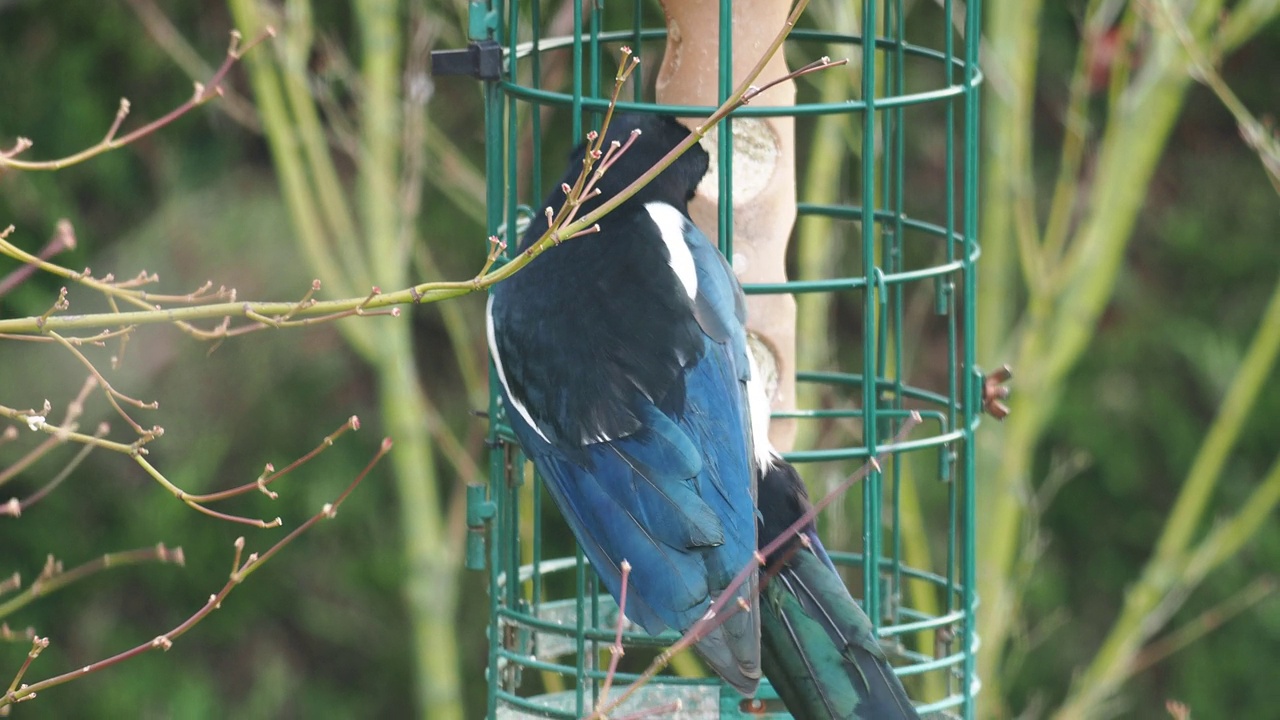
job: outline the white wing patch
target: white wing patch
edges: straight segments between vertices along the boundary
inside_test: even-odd
[[[761,372],[758,367],[753,353],[748,351],[750,378],[747,383],[748,408],[751,428],[754,452],[757,464],[763,474],[780,457],[769,440],[769,429],[771,409],[769,400],[764,389]]]
[[[486,307],[486,331],[488,344],[499,381],[503,388],[506,396],[510,401],[512,407],[527,424],[546,442],[551,443],[532,418],[526,407],[521,402],[511,391],[507,381],[496,341],[492,310],[493,296],[489,295]]]
[[[695,263],[684,236],[684,225],[687,220],[681,212],[669,204],[661,202],[649,202],[644,206],[657,227],[660,235],[669,252],[669,265],[683,286],[689,298],[693,299],[697,293],[697,280]]]

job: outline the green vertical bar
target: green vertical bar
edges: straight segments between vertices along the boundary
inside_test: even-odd
[[[939,306],[946,313],[947,335],[947,431],[957,428],[957,409],[960,404],[958,380],[960,374],[953,273],[938,279]],[[973,532],[967,523],[962,529],[959,523],[959,501],[962,490],[967,496],[968,481],[963,472],[959,478],[953,477],[947,489],[947,520],[944,612],[949,614],[956,608],[957,597],[957,576],[957,545],[960,541],[960,534]],[[945,104],[945,226],[945,261],[954,261],[956,228],[955,209],[955,172],[956,100],[952,97]],[[945,0],[943,8],[944,54],[944,76],[948,87],[955,84],[955,71],[953,62],[955,57],[952,0]],[[940,467],[954,463],[957,445],[953,443],[940,449]],[[952,672],[946,676],[947,692],[955,692],[957,679]],[[960,605],[967,610],[968,605],[962,596]],[[949,641],[944,647],[949,650],[955,644]],[[959,688],[961,693],[968,694],[968,688]],[[961,444],[964,452],[968,455],[969,449]],[[960,683],[967,682],[962,674]],[[967,646],[961,652],[969,653]],[[966,593],[965,586],[959,592]]]
[[[956,313],[954,273],[938,279],[937,291],[939,295],[938,305],[946,314],[947,336],[947,431],[957,428],[957,410],[960,405],[958,382],[960,373]],[[963,474],[958,478],[953,477],[947,489],[947,520],[944,612],[948,614],[955,610],[957,599],[957,575],[957,545],[960,541],[960,533],[973,532],[967,523],[962,529],[959,523],[959,499],[968,482]],[[956,100],[952,98],[945,102],[945,210],[944,258],[948,263],[954,260],[956,243],[955,172]],[[954,64],[955,54],[954,41],[955,33],[952,27],[953,0],[945,0],[943,7],[944,59],[944,77],[948,88],[956,82]],[[940,449],[940,468],[954,464],[957,445],[953,443]],[[945,675],[947,692],[955,693],[957,680],[953,672]],[[943,645],[948,651],[954,646],[954,641]],[[959,692],[967,695],[969,689],[962,687]],[[969,608],[962,596],[961,607]],[[962,674],[960,683],[967,682]],[[961,594],[967,591],[961,586]],[[969,653],[967,646],[962,652]]]
[[[518,146],[518,104],[514,98],[507,98],[507,135],[506,158],[508,183],[500,197],[506,197],[506,230],[505,237],[509,239],[509,248],[514,249],[518,235],[517,230],[518,199],[516,191],[518,174],[518,154],[515,150]],[[508,81],[514,84],[518,79],[516,56],[517,39],[519,34],[519,3],[513,0],[510,5],[507,30],[508,46],[508,64],[507,73]]]
[[[890,171],[894,223],[886,252],[890,273],[900,272],[904,265],[904,176],[905,138],[904,109],[899,107],[890,111],[892,134],[892,159]],[[894,391],[891,407],[895,410],[903,409],[904,364],[903,337],[903,284],[895,283],[888,289],[891,306],[893,383]],[[888,75],[890,96],[901,96],[905,87],[904,70],[905,60],[902,1],[896,0],[886,8],[886,25],[894,38],[891,71]],[[892,559],[890,584],[891,598],[896,598],[901,589],[902,541],[900,530],[900,512],[899,497],[903,457],[898,453],[893,460],[891,483],[893,489]],[[899,603],[895,601],[891,605],[893,623],[900,619]],[[895,420],[889,431],[896,433],[900,421]]]
[[[488,573],[489,603],[487,690],[487,715],[491,719],[496,717],[499,680],[498,650],[500,646],[500,628],[498,620],[499,602],[498,578],[501,571],[501,548],[505,539],[499,529],[503,508],[503,479],[505,475],[505,455],[498,434],[497,422],[501,412],[499,391],[491,366],[489,374],[489,424],[488,435],[490,451],[489,462],[489,497],[495,504],[495,514],[489,524]],[[505,186],[503,168],[504,149],[502,140],[503,114],[504,105],[502,93],[495,82],[484,82],[483,87],[485,125],[486,219],[487,234],[496,235],[502,223]],[[497,0],[497,4],[491,2],[487,9],[501,17],[501,1]],[[502,27],[500,21],[495,39],[501,42]]]
[[[862,147],[862,205],[860,213],[863,256],[863,268],[866,285],[863,313],[863,379],[864,443],[871,458],[878,453],[878,434],[879,416],[877,405],[876,382],[879,372],[876,361],[877,351],[877,312],[879,281],[875,255],[875,205],[876,165],[875,156],[876,70],[875,43],[878,0],[863,0],[863,25],[861,89],[864,101]],[[880,473],[874,470],[864,479],[863,496],[863,544],[864,606],[874,628],[878,629],[880,622],[877,563],[879,555],[878,537]]]
[[[495,504],[496,513],[489,521],[488,603],[489,607],[489,624],[487,629],[488,649],[487,688],[487,714],[490,719],[496,717],[499,677],[498,650],[500,646],[500,629],[498,620],[499,602],[498,578],[500,573],[501,547],[504,538],[498,530],[499,520],[503,511],[503,501],[501,495],[501,479],[504,474],[504,454],[501,445],[490,443],[489,473],[490,479],[489,487],[490,497]],[[491,392],[490,407],[490,418],[494,418],[497,407],[496,394]],[[492,422],[490,428],[490,441],[497,437]]]
[[[593,0],[593,9],[591,15],[590,37],[591,55],[589,93],[591,97],[599,97],[602,93],[600,80],[601,48],[599,38],[605,3],[601,0]],[[599,643],[593,640],[583,646],[578,656],[578,663],[580,674],[580,681],[588,684],[591,695],[591,706],[595,707],[599,701],[599,686],[594,680],[587,680],[588,672],[599,670]],[[587,628],[593,630],[599,627],[599,591],[597,587],[597,574],[593,571],[586,575],[584,589],[590,600]],[[592,119],[592,126],[596,127],[603,122],[603,115]]]
[[[530,107],[531,146],[532,152],[530,172],[530,203],[539,202],[545,197],[542,184],[543,175],[542,164],[542,144],[543,140],[541,106],[533,102]],[[531,73],[531,84],[536,89],[541,89],[541,49],[540,45],[542,28],[541,13],[541,2],[531,2],[530,26],[533,36],[533,48],[530,53]],[[541,212],[541,208],[536,209]]]
[[[583,717],[586,713],[585,613],[586,563],[580,546],[575,541],[575,628],[576,678],[574,696],[576,717]],[[582,104],[583,96],[583,28],[582,3],[577,0],[571,0],[573,5],[572,78],[572,111],[573,141],[578,142],[584,137]]]
[[[602,6],[599,0],[593,0],[590,20],[589,41],[590,54],[589,71],[589,81],[585,91],[587,97],[596,98],[600,96],[600,78],[601,48],[599,40]]]
[[[588,574],[587,581],[587,592],[590,599],[590,629],[595,630],[601,627],[599,602],[600,598],[600,591],[598,585],[598,575],[594,572]],[[588,654],[582,657],[589,658],[589,670],[597,673],[600,669],[599,662],[601,653],[599,641],[592,640],[590,644]],[[591,679],[592,704],[594,708],[599,701],[600,684]]]
[[[520,606],[521,583],[519,581],[520,554],[519,514],[520,513],[519,488],[522,483],[525,467],[526,458],[517,444],[513,457],[504,493],[507,499],[508,512],[506,516],[507,550],[506,564],[504,568],[506,575],[506,582],[505,586],[508,609],[517,610]]]
[[[720,125],[717,137],[718,167],[718,197],[717,218],[719,247],[732,264],[733,257],[733,202],[732,189],[733,155],[732,130],[733,118],[731,114]],[[721,105],[733,91],[732,0],[719,0],[719,85],[718,98]]]
[[[580,546],[575,541],[575,650],[577,654],[575,693],[575,717],[584,717],[586,713],[585,699],[586,681],[586,664],[584,659],[586,650],[585,631],[586,608],[585,603],[587,581],[585,557]]]
[[[508,464],[504,469],[504,475],[500,483],[501,511],[498,516],[498,531],[502,540],[500,565],[504,584],[501,587],[501,605],[508,610],[514,609],[515,592],[514,587],[516,578],[511,574],[510,551],[516,530],[513,526],[512,515],[515,511],[513,507],[516,501],[512,494],[510,480],[512,474],[519,471],[519,456],[514,452],[508,456]],[[505,646],[503,628],[499,622],[496,640],[500,648]]]
[[[964,371],[967,376],[976,370],[975,346],[976,342],[975,313],[977,271],[974,256],[977,246],[977,190],[979,178],[979,92],[975,83],[977,78],[981,30],[980,3],[972,1],[967,6],[965,29],[965,95],[964,210],[965,237],[963,325],[964,331]],[[963,476],[965,485],[963,515],[964,530],[962,583],[964,588],[966,616],[962,634],[964,656],[963,671],[963,713],[966,720],[975,716],[974,686],[977,679],[975,675],[976,601],[976,543],[975,534],[976,508],[974,488],[975,476],[974,426],[977,420],[979,403],[973,392],[973,383],[966,380],[964,393],[965,445]]]
[[[583,23],[581,2],[573,0],[572,83],[572,121],[573,141],[578,142],[583,138],[582,121],[583,74],[582,69],[583,49],[582,45]]]
[[[543,525],[542,500],[542,483],[541,478],[535,475],[535,480],[532,485],[531,502],[532,524],[532,538],[531,559],[533,571],[532,576],[532,595],[531,610],[535,617],[539,615],[543,593],[542,563],[543,557],[542,537]]]
[[[642,46],[641,33],[643,26],[643,0],[634,0],[633,5],[632,32],[631,46],[635,57],[643,59],[644,53]],[[633,100],[637,102],[642,101],[644,84],[643,63],[639,63],[634,69],[632,78],[633,92]]]

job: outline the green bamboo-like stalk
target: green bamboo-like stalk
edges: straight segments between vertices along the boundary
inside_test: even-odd
[[[349,205],[306,83],[305,61],[311,38],[309,2],[294,3],[286,17],[283,67],[261,54],[248,58],[254,91],[300,245],[320,278],[347,294],[367,292],[370,283],[399,288],[407,284],[412,222],[401,202],[401,70],[404,60],[399,4],[393,0],[359,0],[353,5],[360,46],[359,164],[355,184],[356,210]],[[415,663],[418,712],[435,719],[459,720],[463,717],[456,632],[459,557],[447,537],[430,424],[433,412],[417,376],[408,323],[391,323],[377,327],[350,323],[339,326],[353,346],[371,365],[378,380],[379,402],[386,433],[396,439],[397,451],[392,455],[405,557],[404,585]],[[249,29],[265,25],[254,0],[228,0],[238,26]]]
[[[983,604],[978,621],[985,651],[979,656],[986,703],[1003,701],[999,682],[1004,646],[1019,616],[1011,576],[1017,557],[1034,452],[1066,379],[1093,338],[1099,316],[1113,296],[1124,254],[1156,164],[1162,155],[1191,79],[1185,54],[1173,34],[1155,27],[1141,66],[1134,70],[1123,60],[1112,67],[1113,93],[1097,153],[1096,168],[1076,227],[1066,242],[1043,245],[1036,229],[1018,218],[1023,197],[1014,187],[1025,179],[1030,139],[1032,78],[1023,74],[1034,63],[1039,34],[1036,18],[1025,15],[1027,3],[993,0],[991,36],[992,42],[987,136],[987,203],[983,209],[983,288],[979,304],[980,356],[989,360],[1007,338],[1013,339],[1011,363],[1019,371],[1011,421],[980,444],[980,595]],[[1059,717],[1089,717],[1125,678],[1124,661],[1146,635],[1134,634],[1135,627],[1152,628],[1153,610],[1163,598],[1145,593],[1121,619],[1083,679],[1078,683]],[[1219,1],[1195,3],[1187,24],[1195,41],[1203,43],[1223,4]],[[1015,324],[1007,301],[1016,295],[1019,268],[1027,281],[1028,310]],[[1184,522],[1178,518],[1173,531],[1185,548]],[[1106,2],[1093,2],[1090,13],[1108,11]],[[998,715],[1001,709],[989,706],[983,714]],[[1079,62],[1076,73],[1087,72],[1087,63]],[[1230,430],[1231,442],[1239,433],[1239,426]],[[1156,574],[1164,564],[1147,568]],[[1125,12],[1141,12],[1131,4]]]
[[[352,240],[357,237],[357,227],[329,151],[329,145],[316,104],[310,92],[307,67],[313,45],[311,0],[296,0],[290,4],[290,33],[280,38],[282,65],[280,74],[282,87],[288,101],[300,149],[306,164],[307,179],[311,187],[328,232],[327,245],[335,250],[357,295],[371,284],[368,263],[361,252],[360,244]]]
[[[458,542],[450,543],[446,537],[439,497],[439,478],[435,468],[434,449],[430,441],[429,414],[417,376],[407,324],[393,324],[394,331],[378,336],[383,355],[376,365],[380,383],[380,404],[388,433],[408,439],[408,443],[397,442],[398,461],[394,464],[405,554],[404,583],[417,669],[416,682],[419,710],[423,717],[462,720],[463,716],[456,619],[459,565]]]
[[[1015,317],[1011,298],[1017,297],[1017,250],[1014,240],[1011,190],[1025,173],[1030,154],[1035,72],[1038,60],[1040,0],[987,0],[983,15],[990,20],[986,33],[987,51],[984,71],[989,82],[984,91],[987,102],[983,110],[985,123],[983,176],[986,190],[981,212],[982,275],[977,307],[977,356],[984,359],[996,356],[1006,341]],[[984,685],[992,680],[984,675]]]
[[[847,142],[842,130],[849,125],[847,116],[834,114],[818,116],[804,168],[803,197],[810,203],[835,204],[840,198],[841,170],[860,146],[859,142]],[[803,293],[796,296],[796,370],[828,370],[833,362],[831,307],[834,301],[833,293]],[[809,280],[829,276],[838,255],[834,220],[825,216],[812,216],[798,222],[796,242],[798,278]],[[858,21],[849,3],[835,2],[816,6],[812,9],[820,26],[848,28],[854,33]],[[825,73],[818,75],[819,103],[833,103],[848,96],[851,75]],[[818,408],[822,393],[818,384],[799,383],[795,390],[796,408]],[[816,447],[820,423],[812,421],[797,422],[795,447],[805,449]],[[845,47],[833,45],[826,49],[833,58],[847,51]]]
[[[1280,359],[1280,286],[1278,282],[1260,325],[1194,460],[1156,546],[1137,583],[1126,592],[1123,608],[1099,652],[1074,686],[1073,691],[1055,717],[1061,720],[1093,717],[1099,707],[1129,675],[1133,663],[1145,642],[1156,633],[1188,593],[1213,569],[1237,552],[1270,516],[1280,499],[1280,458],[1235,515],[1220,524],[1194,549],[1190,545],[1199,531],[1232,449],[1236,444],[1258,397]]]
[[[1009,188],[1015,184],[1019,170],[1017,146],[1029,147],[1041,0],[989,0],[986,6],[988,49],[985,71],[989,82],[986,91],[983,177],[986,189],[981,210],[981,243],[983,255],[977,306],[977,358],[997,363],[1015,317],[1010,299],[1017,296],[1018,265]],[[1021,508],[1013,494],[1016,484],[1026,481],[1030,452],[1038,433],[1028,430],[1027,392],[1023,387],[1021,358],[1012,365],[1019,370],[1019,390],[1009,402],[1015,421],[984,431],[983,441],[977,443],[978,457],[977,487],[979,496],[978,539],[978,629],[985,651],[978,656],[978,674],[985,686],[978,703],[991,716],[1002,703],[1000,664],[1012,614],[1013,596],[1009,575]]]
[[[1149,183],[1190,81],[1173,39],[1157,35],[1143,71],[1112,108],[1104,130],[1087,211],[1069,245],[1066,256],[1055,264],[1062,292],[1045,283],[1027,286],[1029,311],[1011,334],[1020,339],[1012,363],[1019,369],[1018,396],[1012,404],[1017,418],[1000,437],[998,466],[980,470],[979,476],[993,480],[979,489],[989,496],[980,506],[987,510],[979,588],[984,607],[979,622],[986,647],[1002,647],[1017,612],[1008,579],[1015,558],[1024,510],[1021,500],[1030,482],[1030,469],[1036,446],[1066,376],[1093,336],[1097,319],[1113,295],[1120,264]],[[998,677],[998,653],[988,653],[981,658],[984,683]],[[1030,106],[1001,116],[1029,128]],[[1015,169],[1003,175],[1005,182],[1016,184],[1023,173]],[[1019,155],[1008,158],[997,155],[993,164],[1015,163]],[[979,319],[979,327],[1000,322],[998,317]],[[1005,188],[1004,198],[1016,202],[1016,195]],[[1016,244],[1024,252],[1033,245],[1024,241]],[[1011,233],[1026,232],[1012,221]],[[991,135],[1000,134],[992,117]],[[1026,27],[1023,32],[1036,33],[1035,27]]]
[[[303,160],[296,144],[284,140],[294,137],[294,125],[283,88],[284,81],[278,66],[262,53],[251,53],[243,59],[248,69],[265,135],[272,140],[269,146],[282,191],[295,231],[295,238],[308,262],[329,287],[343,297],[355,294],[354,285],[329,249],[325,231]],[[256,32],[267,25],[253,0],[228,0],[237,25],[247,32]],[[367,330],[351,323],[340,326],[344,336],[362,355],[367,355],[373,345]]]
[[[408,324],[396,323],[378,341],[380,352],[374,362],[379,378],[382,410],[388,433],[402,441],[394,458],[405,548],[405,587],[414,638],[419,712],[428,717],[455,720],[463,718],[456,633],[458,556],[446,541],[424,389],[419,385]],[[360,32],[362,93],[360,166],[357,185],[361,203],[360,212],[372,268],[377,280],[398,287],[406,284],[409,251],[402,228],[410,220],[402,217],[398,180],[400,172],[402,29],[396,0],[359,0],[355,5]]]

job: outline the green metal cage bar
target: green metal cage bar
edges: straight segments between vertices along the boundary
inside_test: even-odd
[[[798,203],[797,224],[821,216],[842,224],[837,237],[857,262],[842,275],[746,286],[747,293],[827,293],[854,306],[859,327],[838,316],[832,333],[862,332],[859,346],[842,356],[846,369],[802,368],[796,382],[823,387],[831,404],[776,414],[814,423],[856,423],[861,429],[843,445],[797,449],[786,457],[795,463],[844,463],[848,470],[880,451],[892,457],[881,472],[871,473],[844,509],[859,514],[857,551],[833,552],[833,560],[852,571],[853,584],[923,716],[973,718],[976,692],[974,455],[972,445],[981,405],[981,375],[975,364],[976,236],[980,2],[944,0],[919,33],[921,8],[907,18],[902,0],[858,0],[858,28],[796,28],[787,49],[802,63],[823,53],[799,54],[824,45],[847,47],[856,72],[855,95],[837,102],[799,102],[791,108],[745,106],[734,113],[718,133],[719,245],[732,258],[732,118],[841,116],[861,134],[860,146],[851,159],[843,204]],[[489,573],[488,718],[582,718],[596,701],[605,672],[601,651],[613,641],[617,612],[541,491],[508,428],[496,390],[490,396],[490,483],[468,492],[468,565]],[[667,37],[656,2],[610,0],[591,5],[487,0],[470,4],[472,40],[498,40],[505,56],[502,78],[485,82],[487,221],[490,233],[515,238],[569,145],[595,126],[607,104],[616,47],[627,43],[648,59]],[[765,683],[754,706],[712,678],[661,674],[625,711],[679,696],[686,700],[681,718],[788,718]],[[921,126],[944,137],[941,162],[945,189],[936,207],[911,213],[908,169],[914,116],[921,109],[941,109],[941,117]],[[908,566],[901,528],[903,485],[909,482],[928,503],[929,545],[943,548],[925,569]],[[705,117],[712,107],[658,105],[644,100],[655,66],[642,63],[633,77],[633,91],[618,109]],[[645,661],[675,639],[628,628],[623,641],[640,662],[616,674],[614,688],[634,682]],[[722,99],[732,90],[731,0],[721,0],[718,90]],[[909,382],[908,348],[945,346],[945,370],[917,383]],[[908,305],[917,296],[927,299],[935,317],[930,338],[909,336]],[[550,14],[567,7],[573,24],[568,36],[542,37]],[[890,440],[912,409],[925,419],[903,442]]]

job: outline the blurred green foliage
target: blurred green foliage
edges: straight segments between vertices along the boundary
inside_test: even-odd
[[[1225,110],[1205,89],[1194,88],[1150,192],[1120,284],[1090,351],[1072,374],[1038,457],[1037,478],[1053,476],[1072,458],[1087,459],[1042,512],[1040,562],[1024,581],[1026,622],[1003,685],[1010,708],[1051,708],[1065,696],[1074,671],[1087,663],[1115,615],[1121,595],[1147,557],[1187,466],[1254,329],[1280,268],[1278,200]],[[144,424],[165,426],[151,459],[185,490],[208,491],[252,480],[268,461],[280,466],[310,449],[354,413],[365,426],[278,484],[279,500],[253,494],[227,504],[227,511],[284,520],[284,529],[254,530],[212,520],[183,507],[125,459],[98,450],[65,485],[18,520],[0,517],[0,575],[20,571],[29,582],[51,552],[71,567],[104,552],[164,543],[185,548],[186,568],[148,564],[104,573],[37,602],[7,621],[53,639],[26,679],[45,678],[136,645],[180,623],[224,583],[237,535],[259,551],[331,500],[372,456],[381,438],[372,380],[332,327],[256,334],[224,343],[214,352],[171,328],[150,328],[130,342],[117,385],[160,409],[133,413]],[[400,580],[403,570],[395,493],[381,470],[366,481],[339,514],[287,549],[173,648],[55,689],[14,710],[18,717],[399,717],[413,712],[413,664]],[[207,106],[132,147],[57,173],[0,174],[0,225],[15,224],[18,245],[38,249],[62,216],[74,222],[80,246],[60,262],[129,276],[142,268],[160,273],[165,290],[184,293],[208,279],[239,289],[241,298],[298,298],[312,280],[300,262],[262,138]],[[148,36],[127,3],[0,2],[0,146],[23,134],[37,141],[27,157],[44,159],[74,152],[99,140],[123,95],[133,102],[131,124],[157,116],[190,96],[190,80]],[[1271,716],[1270,659],[1280,642],[1280,603],[1271,597],[1136,677],[1123,696],[1123,717],[1162,718],[1167,697],[1187,702],[1196,718]],[[76,393],[84,372],[55,346],[0,341],[0,399],[15,408],[64,403]],[[426,187],[420,231],[430,244],[439,277],[462,278],[477,268],[484,249],[481,226],[435,186]],[[425,381],[449,423],[465,437],[482,422],[472,417],[438,308],[412,310]],[[1180,627],[1280,567],[1280,523],[1271,523],[1232,563],[1212,575],[1176,614],[1169,627]],[[1059,134],[1061,102],[1079,38],[1069,3],[1045,15],[1037,117],[1051,140]],[[1280,382],[1272,382],[1231,461],[1232,476],[1217,498],[1224,511],[1235,508],[1276,456]],[[1280,60],[1280,30],[1272,26],[1226,64],[1223,75],[1250,108],[1275,110],[1273,72]],[[478,718],[483,704],[485,590],[478,576],[466,574],[457,621],[469,714]],[[463,81],[437,85],[425,111],[460,150],[473,159],[482,154],[479,95]],[[205,60],[215,65],[225,51],[230,22],[223,2],[159,4]],[[0,317],[39,314],[56,298],[59,283],[39,275],[0,301]],[[4,487],[2,497],[31,493],[74,451],[66,447]],[[431,2],[441,44],[456,44],[461,24],[452,5]],[[0,644],[0,680],[23,661],[27,643]],[[335,5],[315,22],[346,42],[347,17]],[[117,417],[95,396],[83,425]],[[460,300],[466,322],[480,326],[480,300]],[[1037,166],[1041,188],[1050,188],[1055,166]],[[79,292],[73,311],[94,310],[95,299]],[[0,466],[18,453],[8,444],[0,449]],[[231,84],[244,92],[244,75],[236,69]],[[106,368],[107,350],[89,353]],[[15,265],[0,259],[0,276]]]
[[[181,623],[221,587],[231,566],[234,539],[243,534],[249,551],[263,550],[335,497],[372,457],[382,437],[369,376],[331,326],[299,332],[263,333],[223,343],[214,351],[171,328],[151,328],[132,339],[113,382],[125,393],[161,403],[156,411],[133,411],[140,423],[165,427],[149,458],[179,487],[198,493],[251,481],[268,461],[280,467],[314,447],[354,413],[364,426],[277,484],[278,501],[256,493],[224,504],[227,512],[285,521],[282,529],[258,530],[209,519],[182,506],[126,459],[97,450],[65,485],[18,520],[6,519],[0,534],[4,574],[20,571],[29,585],[50,553],[71,567],[105,552],[164,543],[185,548],[186,567],[144,565],[104,573],[43,599],[6,620],[13,629],[33,628],[53,641],[26,677],[28,682],[76,668],[141,643]],[[235,591],[225,605],[165,654],[153,653],[47,693],[15,711],[25,717],[395,717],[413,713],[413,669],[400,582],[403,562],[395,499],[384,463],[358,490],[335,520],[322,523]],[[11,240],[35,250],[44,244],[59,217],[73,220],[80,246],[57,260],[70,267],[130,276],[142,269],[159,273],[165,291],[188,292],[208,279],[237,289],[241,298],[299,298],[313,280],[300,259],[262,139],[206,106],[130,148],[57,173],[0,174],[0,218],[18,227]],[[127,4],[25,2],[0,4],[0,86],[5,88],[0,130],[6,149],[19,134],[36,141],[27,158],[48,159],[77,151],[101,139],[122,96],[133,104],[126,129],[161,115],[191,96],[192,82],[153,42]],[[79,389],[84,370],[51,344],[0,343],[0,389],[12,407],[39,407],[46,396],[60,409]],[[420,309],[411,318],[422,337],[424,373],[438,377],[454,423],[482,427],[467,409],[436,310]],[[231,25],[223,3],[161,3],[175,25],[208,63],[216,67],[226,49]],[[440,249],[440,276],[457,277],[480,264],[482,230],[462,213],[440,211],[430,217],[431,237],[459,239]],[[8,317],[43,313],[61,283],[39,275],[0,301],[0,315]],[[33,493],[75,450],[64,447],[3,488],[7,498]],[[460,621],[470,667],[482,668],[484,604],[465,603]],[[26,641],[0,645],[5,687],[27,651]],[[90,428],[104,418],[128,433],[99,396],[93,397],[81,425]],[[73,292],[74,312],[105,309],[90,293]],[[86,351],[104,370],[115,348]],[[478,126],[478,102],[455,120]],[[468,575],[465,593],[482,598],[484,587]],[[4,465],[31,443],[4,446]],[[472,706],[483,703],[483,684],[470,686]],[[245,92],[243,73],[237,68],[230,85]],[[476,131],[466,152],[480,153]],[[479,322],[478,305],[468,310],[470,322]],[[0,276],[16,264],[0,259]]]

